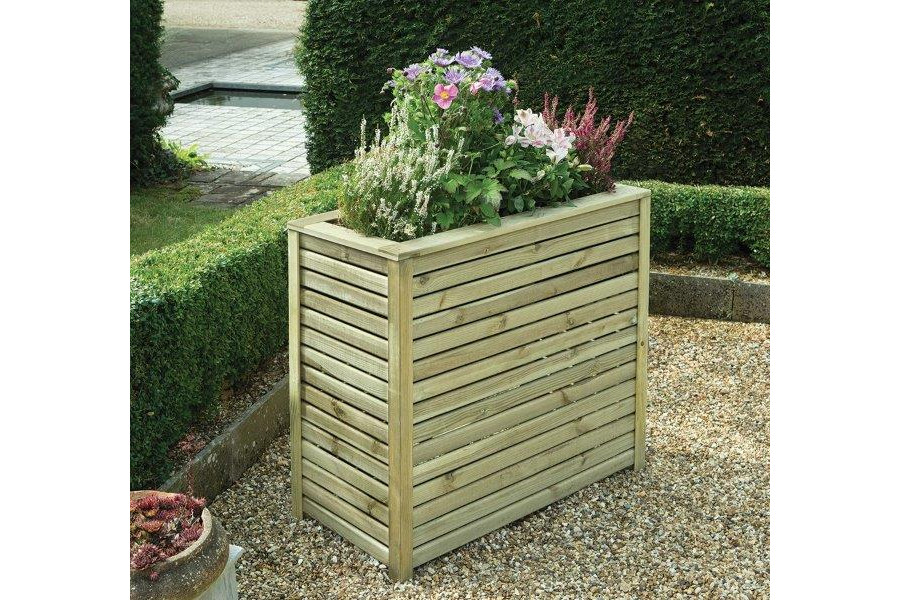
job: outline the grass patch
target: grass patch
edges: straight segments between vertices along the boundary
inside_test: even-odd
[[[189,238],[210,225],[218,223],[234,213],[234,209],[226,207],[206,205],[192,202],[202,194],[201,190],[193,185],[178,189],[168,186],[157,187],[133,188],[130,195],[130,254],[133,256]]]

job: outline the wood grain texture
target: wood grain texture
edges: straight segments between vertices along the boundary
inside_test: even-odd
[[[646,463],[646,416],[648,387],[647,374],[647,355],[649,346],[648,325],[649,291],[650,222],[650,194],[640,200],[640,243],[638,301],[637,362],[634,465],[635,470],[643,469]]]
[[[389,413],[388,425],[390,477],[389,492],[389,575],[396,580],[405,580],[412,576],[412,418],[413,384],[412,361],[412,263],[408,261],[393,262],[388,265],[389,291],[389,361],[390,365],[388,397]]]
[[[298,519],[302,519],[302,459],[301,414],[301,344],[300,340],[301,324],[300,301],[300,233],[290,230],[288,237],[288,267],[289,361],[289,401],[291,480],[292,514]]]

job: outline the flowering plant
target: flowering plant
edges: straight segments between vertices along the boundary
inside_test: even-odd
[[[498,223],[501,215],[567,202],[600,184],[608,185],[608,167],[601,177],[590,177],[596,165],[606,166],[625,129],[605,138],[593,124],[595,107],[577,118],[568,114],[561,124],[547,106],[542,114],[516,107],[517,84],[491,65],[492,54],[478,47],[455,53],[439,48],[425,60],[400,69],[388,69],[391,77],[382,90],[393,92],[391,111],[385,117],[388,133],[377,132],[372,146],[367,148],[364,134],[350,174],[346,175],[341,206],[344,223],[362,233],[400,241],[482,221]],[[579,135],[596,135],[583,141]]]

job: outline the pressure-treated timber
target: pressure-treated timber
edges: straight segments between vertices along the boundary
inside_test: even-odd
[[[548,208],[502,218],[500,226],[481,224],[402,242],[366,237],[340,226],[337,211],[289,223],[292,498],[293,512],[313,517],[383,563],[395,581],[412,577],[413,568],[626,467],[641,468],[645,462],[648,277],[650,199],[648,190],[621,185],[613,192],[576,199],[571,206]]]

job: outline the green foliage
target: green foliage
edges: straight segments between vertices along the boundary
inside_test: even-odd
[[[539,108],[545,90],[560,96],[561,106],[583,103],[588,87],[595,86],[600,112],[622,120],[634,109],[635,120],[616,156],[615,177],[646,178],[695,183],[767,185],[769,169],[769,1],[762,0],[715,2],[544,0],[489,1],[485,0],[451,0],[439,3],[420,1],[311,0],[297,50],[298,64],[306,77],[309,161],[316,171],[351,157],[359,139],[358,125],[363,115],[373,124],[387,108],[391,95],[379,93],[391,67],[400,68],[429,54],[438,46],[454,49],[476,45],[493,52],[495,66],[519,83],[521,106]]]
[[[770,193],[768,188],[752,187],[693,186],[651,181],[629,181],[625,183],[651,189],[651,251],[655,253],[673,251],[693,254],[697,259],[713,261],[731,255],[747,253],[761,265],[768,267],[770,260]]]
[[[166,452],[186,431],[192,420],[216,408],[223,383],[234,381],[287,344],[286,221],[335,207],[341,172],[336,170],[322,173],[291,188],[285,188],[241,210],[224,221],[188,239],[132,258],[131,268],[131,489],[154,487],[168,474],[170,464]]]
[[[198,145],[194,144],[186,148],[174,141],[167,140],[163,140],[163,145],[165,149],[169,150],[184,167],[189,172],[206,170],[209,166],[207,162],[208,155],[199,153]]]
[[[165,123],[166,117],[158,108],[166,78],[171,76],[160,62],[160,52],[163,29],[161,22],[163,11],[163,0],[131,0],[130,75],[130,116],[131,180],[140,185],[147,185],[159,181],[177,177],[183,170],[173,153],[162,147],[158,132]]]
[[[213,206],[193,201],[202,195],[202,191],[194,186],[177,187],[161,186],[132,189],[130,195],[130,252],[132,256],[191,237],[207,226],[221,221],[233,213],[234,209],[230,207]]]

